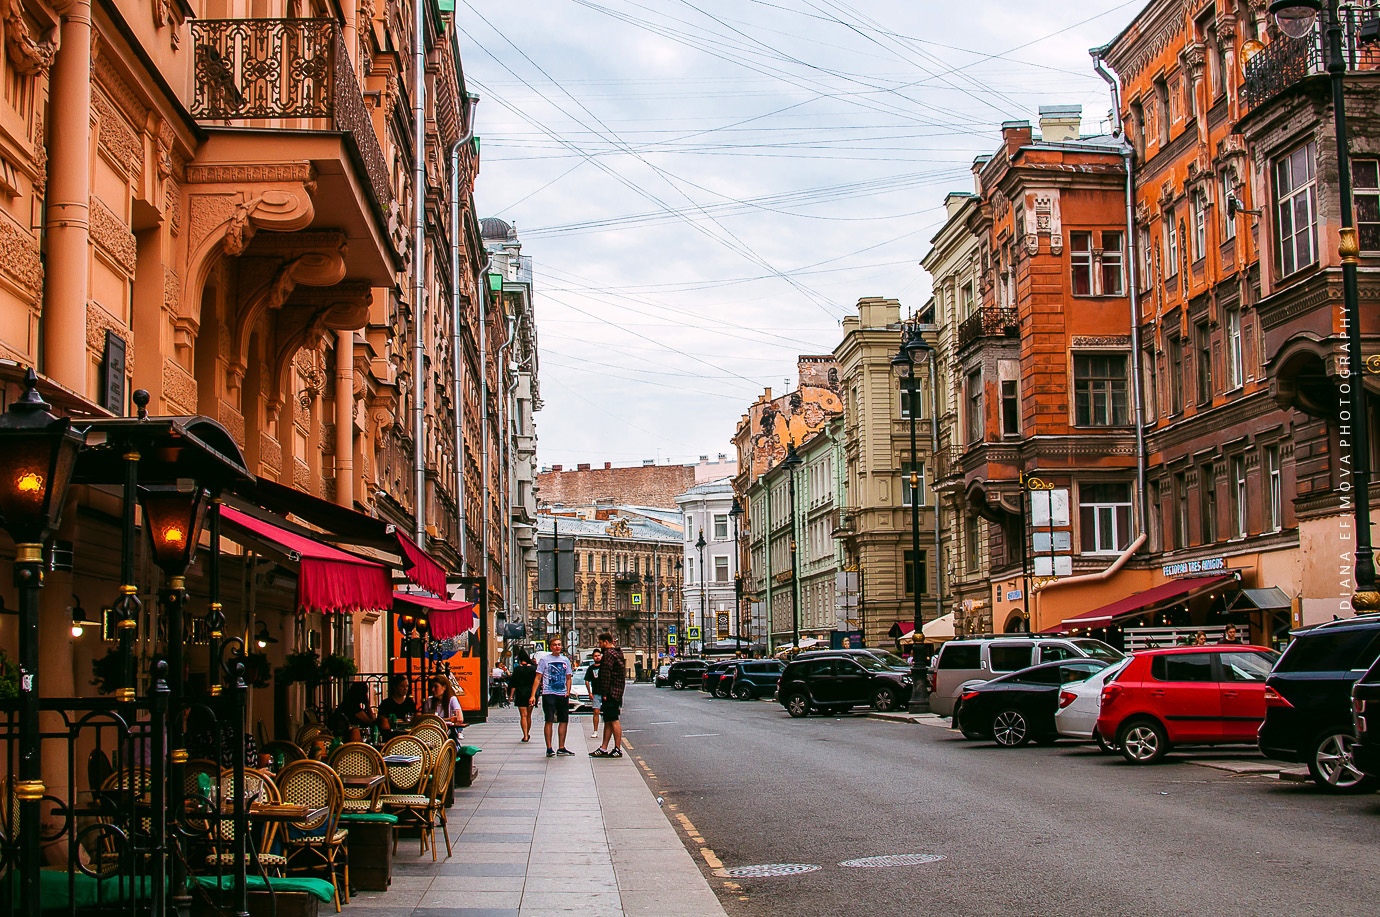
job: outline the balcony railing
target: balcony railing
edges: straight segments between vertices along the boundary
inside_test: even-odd
[[[1011,308],[983,307],[979,309],[961,323],[958,330],[958,347],[963,348],[984,337],[1019,337],[1019,324],[1016,310]]]
[[[1264,104],[1285,90],[1308,77],[1327,72],[1324,44],[1325,39],[1320,30],[1316,29],[1308,35],[1295,40],[1281,35],[1247,61],[1243,69],[1242,106],[1248,112]],[[1348,69],[1371,70],[1380,68],[1380,46],[1373,41],[1362,41],[1362,25],[1380,15],[1379,8],[1372,2],[1366,10],[1351,10],[1343,16],[1343,51]]]
[[[614,580],[616,584],[634,584],[642,582],[640,574],[628,571],[614,573]]]
[[[292,19],[193,20],[191,24],[195,51],[195,92],[191,112],[197,120],[235,124],[245,122],[273,122],[253,126],[290,130],[297,126],[282,121],[326,122],[300,125],[300,129],[337,130],[344,134],[367,177],[379,209],[386,211],[393,197],[387,166],[338,25],[333,19]]]

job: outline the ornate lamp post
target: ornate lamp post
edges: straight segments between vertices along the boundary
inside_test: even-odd
[[[410,690],[412,681],[412,637],[415,631],[416,622],[414,616],[409,613],[404,613],[398,616],[398,628],[403,637],[403,648],[405,659],[405,669]]]
[[[1297,40],[1311,33],[1320,16],[1327,43],[1327,69],[1331,77],[1340,213],[1338,248],[1342,268],[1344,309],[1347,334],[1348,374],[1342,392],[1350,394],[1350,460],[1353,488],[1355,585],[1352,603],[1354,612],[1380,610],[1380,592],[1377,588],[1370,525],[1370,448],[1365,388],[1362,381],[1363,361],[1357,271],[1360,249],[1355,225],[1345,105],[1344,79],[1347,66],[1343,43],[1343,24],[1339,0],[1274,0],[1269,9],[1282,33]]]
[[[732,501],[729,514],[733,527],[734,549],[734,609],[733,614],[735,621],[737,635],[740,639],[743,635],[742,618],[742,607],[743,587],[741,571],[740,522],[743,511],[739,500],[735,496]],[[741,639],[737,645],[741,650]],[[751,633],[747,635],[751,640]]]
[[[919,501],[919,481],[917,457],[916,416],[918,403],[915,384],[915,358],[923,352],[931,352],[920,336],[907,329],[903,334],[902,341],[897,353],[890,361],[893,371],[900,383],[908,405],[910,456],[911,469],[909,478],[911,515],[913,622],[912,644],[922,634],[923,616],[921,593],[919,586],[920,542]]]
[[[700,641],[699,652],[702,657],[705,641],[706,597],[705,567],[704,550],[707,543],[704,537],[703,528],[700,528],[695,546],[698,552],[699,564],[700,596]]]
[[[796,472],[803,462],[792,441],[788,446],[787,454],[782,463],[788,472],[788,481],[790,521],[791,528],[789,546],[789,551],[791,566],[791,584],[793,648],[797,654],[800,650],[800,622],[798,569],[797,560],[797,543]]]
[[[42,780],[41,743],[39,732],[38,637],[39,592],[43,584],[43,543],[57,527],[77,454],[85,437],[71,428],[70,419],[53,416],[37,390],[37,376],[30,368],[25,379],[25,391],[0,418],[0,522],[15,542],[14,581],[19,597],[19,635],[18,658],[20,669],[19,760],[14,792],[19,802],[20,845],[19,858],[20,887],[19,892],[20,914],[35,917],[40,913],[39,882],[41,855],[39,840],[40,802],[46,791]]]

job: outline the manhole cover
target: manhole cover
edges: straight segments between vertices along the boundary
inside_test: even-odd
[[[944,855],[916,854],[900,854],[898,855],[885,855],[861,858],[841,862],[839,866],[853,868],[878,868],[927,864],[945,859]]]
[[[747,878],[787,876],[811,872],[820,869],[819,865],[776,863],[719,869],[714,871],[714,875],[727,878]]]

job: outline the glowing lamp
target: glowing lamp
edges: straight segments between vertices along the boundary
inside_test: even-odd
[[[144,513],[144,526],[148,533],[156,562],[169,577],[182,576],[193,559],[206,510],[210,502],[210,494],[200,486],[161,485],[139,487],[139,501]]]
[[[83,433],[72,430],[70,419],[54,417],[38,391],[36,374],[30,368],[25,379],[25,390],[0,417],[0,523],[18,544],[41,544],[57,526],[77,454],[84,442]]]

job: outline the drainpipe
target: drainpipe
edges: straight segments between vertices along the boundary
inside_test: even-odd
[[[464,327],[460,278],[460,268],[463,230],[461,220],[459,166],[461,149],[473,141],[475,130],[475,110],[479,100],[477,96],[469,95],[466,119],[466,133],[451,146],[450,153],[451,244],[452,314],[452,353],[454,381],[456,481],[457,523],[462,571],[468,568],[464,482],[465,454],[464,448],[463,343],[462,331]]]
[[[501,505],[503,514],[500,519],[501,533],[506,532],[502,540],[501,564],[505,613],[511,606],[510,579],[511,537],[511,501],[509,490],[511,483],[510,467],[511,461],[510,413],[508,401],[512,388],[500,377],[501,390],[505,393],[505,401],[500,405],[499,417],[503,436],[498,444],[500,461],[499,474],[503,497]],[[508,317],[508,337],[499,349],[498,368],[505,374],[510,372],[506,356],[513,344],[516,334],[516,317]]]
[[[48,252],[43,319],[43,372],[51,378],[74,391],[87,394],[87,369],[86,336],[73,330],[87,328],[90,172],[91,164],[89,144],[83,138],[89,137],[91,110],[91,58],[92,16],[90,0],[77,0],[61,12],[60,45],[52,67],[50,109],[52,114],[48,194],[46,198],[45,233]],[[68,137],[70,142],[55,142],[58,137]]]
[[[493,264],[493,259],[490,253],[479,277],[480,306],[479,311],[479,329],[481,416],[481,553],[479,563],[480,575],[487,577],[489,568],[489,546],[488,535],[490,487],[489,385],[487,339],[488,307],[489,292],[487,275]]]
[[[1104,47],[1090,49],[1094,69],[1109,85],[1112,101],[1113,130],[1121,136],[1121,151],[1125,172],[1125,196],[1129,302],[1131,315],[1130,330],[1132,347],[1131,360],[1132,388],[1137,460],[1138,518],[1140,533],[1149,533],[1149,512],[1147,490],[1147,457],[1144,426],[1143,383],[1141,367],[1141,346],[1139,320],[1138,286],[1135,276],[1137,261],[1135,246],[1133,148],[1123,129],[1120,117],[1120,102],[1116,78],[1108,70],[1103,59]]]
[[[426,547],[425,450],[425,396],[423,332],[425,327],[425,210],[427,186],[425,162],[426,134],[425,90],[425,49],[426,27],[425,4],[422,0],[413,0],[414,11],[412,111],[413,125],[413,194],[412,235],[413,371],[414,501],[415,537],[419,546]]]

